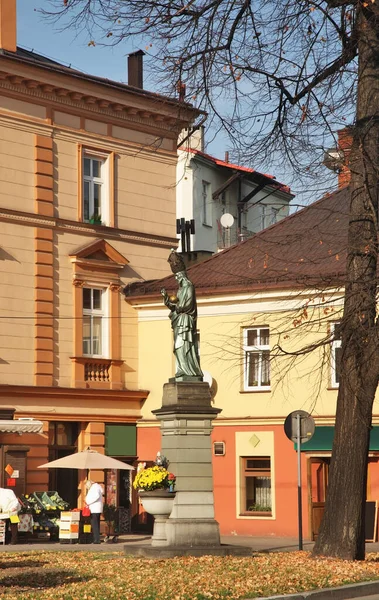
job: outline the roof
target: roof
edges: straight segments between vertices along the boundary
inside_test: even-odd
[[[348,187],[329,195],[252,236],[242,243],[235,245],[188,269],[188,276],[194,284],[198,294],[220,294],[229,291],[239,292],[271,288],[282,288],[312,286],[323,288],[343,284],[345,272],[349,207],[349,195]],[[163,279],[134,283],[126,287],[124,292],[127,299],[150,297],[158,295],[162,287],[172,290],[178,289],[173,275]]]
[[[17,51],[13,52],[0,48],[0,55],[26,64],[32,64],[44,69],[68,75],[75,78],[100,84],[121,91],[128,91],[134,94],[146,97],[151,97],[164,103],[175,106],[188,109],[198,114],[203,114],[203,111],[198,110],[188,103],[143,89],[134,87],[127,84],[101,77],[87,74],[81,71],[62,64],[49,58],[32,51],[27,50],[17,46]]]
[[[43,429],[43,422],[32,418],[19,418],[21,419],[9,420],[0,420],[0,433],[42,433]]]
[[[277,188],[281,191],[287,193],[291,194],[290,187],[276,180],[275,176],[268,174],[261,173],[252,168],[238,165],[218,159],[208,154],[193,148],[179,148],[182,150],[195,155],[199,156],[208,160],[218,166],[223,167],[230,169],[234,171],[239,171],[242,173],[251,174],[263,178],[267,178],[267,185],[272,185]]]

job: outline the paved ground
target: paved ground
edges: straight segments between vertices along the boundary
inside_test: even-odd
[[[150,545],[150,536],[144,535],[125,534],[118,537],[118,543],[101,543],[100,545],[71,543],[47,542],[43,540],[34,540],[27,543],[20,543],[16,545],[0,545],[0,551],[13,552],[18,552],[36,550],[87,551],[123,551],[125,544],[129,544]],[[222,536],[221,540],[222,544],[229,544],[250,547],[255,551],[265,551],[269,552],[278,551],[291,551],[298,550],[298,540],[294,538],[262,537],[248,536]],[[379,552],[379,543],[375,544],[367,544],[367,551]],[[313,542],[303,541],[303,550],[310,550],[313,546]]]

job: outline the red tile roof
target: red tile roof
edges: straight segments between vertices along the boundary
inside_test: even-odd
[[[242,243],[235,245],[188,269],[188,276],[194,284],[198,295],[217,294],[255,290],[263,290],[268,288],[311,287],[325,288],[332,285],[343,285],[344,279],[346,257],[349,202],[349,189],[344,188],[310,205],[251,237]],[[173,275],[163,279],[136,283],[125,288],[125,294],[128,299],[156,296],[163,286],[170,291],[178,289]]]
[[[241,166],[228,162],[219,159],[196,149],[190,148],[180,148],[189,153],[197,155],[202,157],[212,162],[216,165],[238,171],[256,175],[267,179],[267,185],[272,185],[277,188],[286,193],[290,193],[290,187],[284,184],[277,181],[273,175],[261,173],[249,167]]]

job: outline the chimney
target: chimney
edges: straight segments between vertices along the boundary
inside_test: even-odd
[[[352,127],[347,127],[343,129],[338,131],[338,149],[342,151],[344,157],[342,166],[338,173],[338,188],[341,188],[349,184],[351,179],[351,173],[349,165],[349,157],[351,150],[353,138]]]
[[[186,84],[179,80],[177,84],[177,91],[179,95],[179,101],[184,103],[186,91]]]
[[[229,152],[227,151],[225,151],[225,158],[224,162],[229,163]]]
[[[0,0],[0,49],[15,53],[17,49],[16,4],[16,0]]]
[[[138,88],[143,89],[143,57],[146,53],[141,50],[135,52],[128,55],[128,85]],[[5,0],[0,0],[4,2]]]

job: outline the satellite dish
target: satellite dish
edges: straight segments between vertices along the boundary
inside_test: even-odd
[[[220,220],[221,224],[224,228],[231,228],[234,222],[234,217],[230,213],[226,213],[222,215]]]
[[[211,374],[207,371],[203,371],[203,381],[207,383],[208,383],[209,387],[211,387],[213,382],[213,378]]]
[[[203,371],[203,381],[207,383],[208,383],[210,390],[211,397],[211,401],[213,401],[218,389],[218,386],[216,381],[208,371]]]

